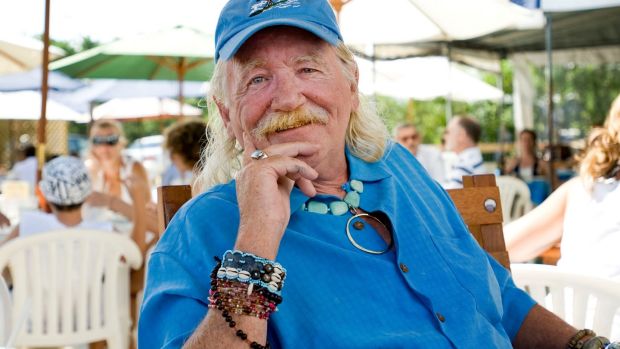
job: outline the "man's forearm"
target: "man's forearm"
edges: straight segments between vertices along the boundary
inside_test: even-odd
[[[539,305],[535,305],[525,318],[521,327],[513,343],[514,348],[521,349],[565,349],[572,336],[576,334],[577,330],[555,315]]]

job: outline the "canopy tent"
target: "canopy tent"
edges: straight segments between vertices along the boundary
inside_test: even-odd
[[[43,43],[35,39],[22,37],[0,37],[0,75],[26,71],[30,70],[42,64],[42,59]],[[49,49],[51,59],[54,59],[62,56],[66,53],[59,48],[51,47]]]
[[[540,11],[529,10],[504,0],[481,0],[465,1],[443,0],[428,1],[420,0],[385,0],[379,4],[373,0],[355,0],[346,3],[341,10],[339,20],[345,43],[359,55],[380,60],[414,57],[448,55],[457,60],[460,56],[472,61],[475,57],[472,53],[448,52],[449,43],[461,40],[471,39],[502,30],[530,28],[543,28],[544,19]],[[487,69],[499,70],[496,54],[491,54],[492,61],[484,60],[484,64],[492,64]],[[482,13],[492,13],[492,16],[481,16]],[[482,54],[482,58],[488,58],[486,54]]]
[[[155,80],[135,80],[113,79],[94,79],[87,82],[85,87],[71,91],[50,91],[50,98],[60,102],[80,112],[90,112],[92,105],[97,102],[104,102],[116,98],[155,97],[175,97],[178,93],[178,83],[174,81]],[[184,81],[183,86],[184,96],[189,97],[201,97],[205,96],[209,88],[209,82]]]
[[[0,92],[10,92],[26,90],[41,90],[42,69],[39,67],[29,71],[13,73],[0,76]],[[48,78],[48,87],[50,91],[65,91],[74,90],[84,86],[84,83],[78,80],[70,78],[64,74],[57,72],[50,72]]]
[[[198,116],[202,115],[202,111],[198,108],[185,104],[182,107],[182,114],[178,114],[181,109],[178,101],[168,98],[143,97],[141,98],[116,98],[93,108],[93,120],[106,119],[113,119],[121,121],[133,121],[146,118],[155,119],[159,119],[172,118],[182,116]]]
[[[213,37],[194,29],[179,26],[169,30],[161,31],[118,40],[57,61],[50,64],[50,69],[60,71],[77,78],[147,79],[151,80],[208,81],[212,75],[214,54]],[[183,100],[183,85],[179,82],[179,102]]]
[[[360,58],[356,58],[360,72],[360,92],[367,94],[375,93],[402,99],[430,100],[439,97],[449,97],[454,100],[469,102],[484,100],[498,100],[504,95],[502,91],[480,80],[464,71],[458,64],[450,63],[446,57],[427,57],[423,58],[415,58],[390,61],[376,61],[373,68],[373,62]]]
[[[40,116],[41,96],[41,92],[31,91],[20,91],[16,92],[0,93],[0,119],[5,120],[38,120]],[[47,100],[47,111],[46,115],[48,120],[59,120],[81,122],[88,122],[90,119],[88,115],[79,113],[64,105],[52,100]]]

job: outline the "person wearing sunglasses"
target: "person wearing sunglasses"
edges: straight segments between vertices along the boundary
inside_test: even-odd
[[[138,162],[122,154],[122,150],[127,143],[120,123],[109,120],[99,120],[91,126],[89,138],[90,144],[89,156],[86,162],[93,185],[93,194],[89,197],[88,204],[92,206],[105,208],[110,219],[136,222],[133,218],[133,205],[135,200],[133,199],[126,182],[128,178],[133,177],[148,183],[148,177],[145,168]],[[151,201],[150,193],[147,186],[145,186],[142,195],[147,203]],[[155,222],[151,222],[151,224],[147,224],[147,230],[156,231]]]

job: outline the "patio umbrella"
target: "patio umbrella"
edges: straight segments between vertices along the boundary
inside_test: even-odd
[[[90,112],[94,102],[105,102],[115,98],[157,97],[161,98],[166,97],[174,97],[178,95],[178,82],[174,81],[160,80],[138,80],[116,79],[95,79],[88,81],[85,87],[70,91],[51,91],[49,95],[51,99],[58,101],[66,105],[79,112]],[[209,82],[188,81],[184,81],[183,84],[184,97],[205,97],[209,88]]]
[[[60,71],[70,76],[78,78],[150,79],[148,80],[208,81],[212,75],[214,54],[213,37],[196,30],[185,27],[179,26],[169,30],[161,31],[118,40],[57,61],[50,64],[50,69]],[[183,103],[183,95],[182,84],[179,82],[179,101]]]
[[[29,71],[9,74],[0,76],[0,92],[8,92],[26,90],[41,90],[42,69],[40,67]],[[84,83],[76,79],[71,78],[60,72],[50,72],[48,76],[48,90],[53,91],[68,91],[77,89],[84,86]]]
[[[360,72],[360,91],[366,94],[379,94],[402,99],[430,100],[439,97],[451,96],[452,99],[467,102],[472,102],[484,100],[499,100],[504,95],[502,91],[467,73],[463,68],[444,57],[427,57],[404,59],[392,61],[380,61],[372,62],[368,60],[356,57]]]
[[[35,39],[18,37],[0,37],[0,75],[26,71],[30,70],[42,64],[42,59],[43,43]],[[51,59],[55,59],[64,55],[64,51],[58,48],[50,47],[49,50]]]
[[[40,117],[41,97],[41,93],[36,91],[21,91],[17,92],[0,93],[0,120],[38,120]],[[81,114],[66,106],[55,101],[48,99],[46,105],[46,120],[59,120],[81,122],[88,122],[90,119],[87,114]]]
[[[133,121],[141,119],[160,119],[173,118],[183,116],[198,116],[202,115],[202,111],[198,108],[185,104],[181,105],[178,101],[168,98],[145,97],[141,98],[116,98],[93,108],[93,120],[106,119],[113,119],[121,121]],[[179,113],[182,107],[182,114]]]

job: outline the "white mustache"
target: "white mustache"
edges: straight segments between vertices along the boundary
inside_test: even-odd
[[[327,124],[328,120],[328,114],[324,109],[317,106],[305,106],[289,112],[274,112],[270,113],[261,120],[252,132],[256,138],[262,138],[266,137],[270,134],[311,124]]]

